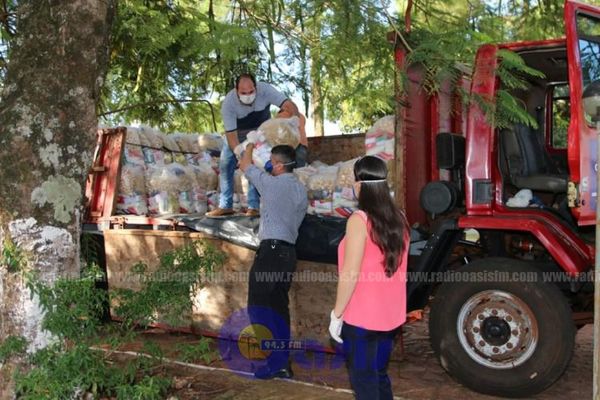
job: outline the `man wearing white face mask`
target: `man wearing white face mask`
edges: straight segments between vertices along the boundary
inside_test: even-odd
[[[220,161],[220,187],[221,191],[218,208],[206,214],[210,217],[217,217],[233,214],[233,180],[234,172],[238,162],[233,152],[236,146],[245,140],[247,133],[258,128],[262,123],[271,117],[270,106],[274,105],[287,112],[291,115],[300,115],[297,106],[282,93],[266,82],[257,82],[252,74],[241,74],[236,81],[236,88],[231,90],[226,96],[221,109],[227,139],[221,152]],[[255,187],[250,183],[248,194],[248,207],[247,216],[258,216],[260,197]]]

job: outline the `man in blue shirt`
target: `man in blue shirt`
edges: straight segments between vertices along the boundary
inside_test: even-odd
[[[223,147],[220,158],[220,196],[218,208],[206,214],[210,217],[217,217],[233,214],[233,180],[234,172],[238,162],[233,152],[236,146],[245,140],[247,133],[258,128],[262,123],[270,118],[270,106],[275,105],[289,114],[300,116],[297,106],[283,94],[266,82],[257,82],[252,74],[241,74],[236,81],[236,88],[231,90],[224,99],[221,110],[227,139]],[[260,199],[255,187],[250,182],[248,194],[248,207],[247,216],[257,216],[259,212],[259,205]]]
[[[272,337],[280,345],[276,350],[272,351],[267,360],[267,365],[255,370],[255,377],[260,379],[283,378],[291,378],[293,374],[289,364],[290,324],[289,299],[288,294],[296,266],[296,256],[295,245],[298,235],[298,230],[306,213],[308,204],[306,189],[298,180],[292,172],[295,164],[295,151],[291,146],[281,145],[273,147],[271,157],[272,170],[269,175],[252,164],[252,155],[253,145],[249,144],[240,161],[240,167],[250,182],[254,184],[262,198],[259,232],[260,243],[249,276],[248,301],[248,311],[252,324],[265,326],[271,331]]]

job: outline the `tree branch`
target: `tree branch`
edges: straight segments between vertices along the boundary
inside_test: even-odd
[[[217,130],[216,119],[213,105],[208,100],[200,99],[171,99],[169,100],[157,100],[149,102],[139,103],[127,106],[114,110],[112,110],[98,114],[98,117],[103,117],[108,115],[117,113],[140,107],[146,107],[159,104],[172,103],[200,102],[203,102],[209,105],[211,111],[213,126],[216,133]]]

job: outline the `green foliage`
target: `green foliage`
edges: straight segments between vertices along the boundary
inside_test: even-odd
[[[190,344],[179,344],[176,349],[178,353],[178,358],[186,362],[190,362],[194,361],[201,360],[208,364],[220,358],[219,353],[211,349],[212,340],[203,336],[198,343]]]
[[[99,249],[86,239],[82,241],[82,254],[87,260],[87,266],[79,279],[59,279],[50,287],[32,277],[28,285],[39,298],[45,313],[42,326],[62,340],[31,355],[29,359],[30,368],[18,371],[16,377],[17,392],[20,399],[55,399],[78,398],[90,394],[94,397],[115,396],[119,399],[163,399],[172,381],[157,375],[155,369],[163,363],[164,355],[159,345],[149,341],[145,342],[141,350],[148,357],[138,357],[122,366],[113,366],[107,358],[108,354],[91,348],[99,339],[102,328],[101,324],[102,308],[106,301],[105,292],[95,287],[95,282],[102,274],[96,263]],[[211,272],[223,263],[225,256],[207,242],[195,242],[161,256],[159,269],[151,274],[147,274],[147,266],[139,264],[133,268],[142,285],[140,292],[125,291],[125,296],[119,297],[120,309],[128,311],[122,328],[117,331],[106,330],[110,347],[117,347],[125,341],[131,340],[136,321],[155,321],[157,317],[143,314],[148,313],[168,316],[168,320],[175,324],[182,318],[182,314],[191,310],[191,290],[197,289],[202,282],[203,274]],[[22,354],[27,344],[23,339],[12,337],[0,344],[0,362],[15,355]],[[208,359],[214,357],[207,340],[201,340],[193,354],[200,359]]]
[[[464,38],[464,30],[453,30],[441,33],[417,30],[408,37],[412,50],[407,57],[407,65],[419,64],[424,66],[424,74],[422,86],[425,91],[429,94],[433,94],[442,90],[442,85],[450,85],[450,87],[456,87],[466,68],[464,64],[471,61],[473,55],[473,50],[469,44]],[[406,71],[403,71],[403,79],[406,80]]]
[[[162,319],[170,325],[175,326],[181,325],[184,318],[190,314],[192,307],[191,292],[197,289],[202,283],[202,276],[210,273],[224,262],[224,255],[209,243],[200,241],[180,248],[161,256],[158,268],[150,274],[146,265],[141,263],[136,265],[132,268],[132,278],[144,284],[143,288],[138,291],[127,289],[114,290],[114,300],[118,305],[115,309],[116,314],[122,319],[125,327],[129,327],[135,324],[146,326]]]
[[[509,89],[528,89],[528,84],[524,79],[525,77],[538,78],[545,78],[545,75],[541,72],[533,68],[527,66],[519,55],[511,51],[500,49],[497,53],[500,60],[496,73],[502,82],[503,86]]]
[[[123,368],[107,362],[105,353],[93,350],[86,345],[81,343],[70,348],[60,345],[54,345],[38,351],[30,358],[31,369],[27,371],[18,373],[16,378],[18,399],[54,399],[61,400],[69,398],[85,398],[84,394],[90,394],[97,398],[101,396],[115,396],[119,399],[162,399],[171,384],[171,379],[158,376],[146,375],[149,369],[156,365],[156,360],[144,357],[140,357],[129,363]]]
[[[116,389],[117,399],[121,400],[159,400],[163,399],[166,392],[171,385],[171,380],[169,379],[158,376],[144,376],[139,383],[132,385],[121,385]]]
[[[516,124],[525,124],[537,130],[538,125],[534,117],[530,115],[522,104],[506,90],[500,88],[496,93],[496,99],[495,112],[492,123],[495,127],[500,129],[513,127]],[[488,113],[488,120],[490,120],[490,116]]]
[[[41,306],[45,313],[42,327],[62,339],[81,340],[88,339],[95,336],[101,323],[106,296],[105,292],[96,288],[96,278],[103,273],[98,268],[89,267],[79,279],[60,278],[50,287],[39,281],[32,281],[33,292],[38,295]]]
[[[5,266],[9,272],[15,272],[22,271],[26,265],[26,258],[22,250],[10,239],[6,238],[4,241],[0,255],[0,266]]]
[[[5,362],[11,358],[15,356],[23,355],[25,353],[28,344],[26,339],[22,337],[18,336],[13,336],[11,335],[4,339],[0,344],[0,364]]]
[[[459,41],[465,32],[463,30],[445,32],[442,34],[425,31],[416,31],[408,37],[412,50],[407,57],[407,65],[419,64],[423,66],[424,75],[421,86],[429,94],[434,94],[442,90],[457,91],[461,96],[465,104],[475,103],[484,111],[489,123],[498,128],[502,128],[512,126],[516,123],[522,123],[536,128],[537,124],[535,120],[513,94],[515,90],[525,90],[529,88],[527,78],[544,78],[543,73],[526,65],[521,57],[516,53],[502,49],[498,50],[499,63],[496,72],[500,82],[501,88],[496,91],[495,99],[485,99],[476,94],[470,94],[458,86],[460,78],[465,75],[469,75],[465,60],[474,58],[472,51],[475,47],[467,41]],[[407,87],[407,72],[403,71],[402,76],[403,88]]]
[[[61,400],[69,398],[74,398],[84,393],[88,392],[96,396],[101,393],[111,392],[111,388],[129,383],[127,378],[118,367],[110,367],[103,358],[103,354],[92,350],[84,344],[79,344],[68,350],[61,345],[50,346],[36,352],[31,358],[30,363],[32,367],[29,371],[16,373],[16,388],[19,399],[54,399]]]
[[[497,90],[496,95],[496,99],[495,112],[493,120],[493,124],[498,128],[512,127],[516,123],[521,123],[530,126],[535,129],[538,127],[535,118],[528,113],[524,104],[519,103],[515,97],[511,95],[511,91],[518,90],[527,90],[529,86],[525,78],[544,78],[545,76],[542,72],[527,66],[519,55],[513,52],[506,50],[498,50],[498,57],[500,61],[496,70],[496,75],[500,78],[502,89]]]
[[[227,14],[228,2],[216,2],[211,10],[207,4],[191,0],[149,2],[141,0],[119,1],[118,17],[114,26],[110,69],[104,89],[100,114],[128,107],[124,112],[107,115],[105,122],[112,124],[123,122],[141,121],[157,126],[165,131],[181,130],[186,131],[212,131],[212,116],[206,104],[177,102],[182,99],[210,99],[214,91],[223,94],[231,88],[235,74],[246,68],[248,63],[253,64],[258,56],[257,46],[251,31],[242,25],[232,24],[224,20]]]
[[[196,100],[207,99],[218,109],[220,100],[233,86],[235,76],[244,71],[254,72],[259,79],[270,81],[288,94],[299,94],[305,112],[313,108],[331,120],[339,120],[344,131],[364,130],[379,116],[394,112],[393,79],[394,73],[392,47],[385,41],[385,33],[395,28],[402,30],[402,20],[407,0],[395,1],[396,14],[390,15],[390,1],[329,0],[248,0],[200,2],[196,0],[162,1],[121,0],[111,37],[110,68],[103,90],[98,112],[109,125],[138,122],[148,123],[167,131],[205,132],[214,130],[209,106]],[[436,90],[436,83],[457,75],[452,61],[471,62],[474,51],[480,44],[564,37],[563,16],[564,0],[526,1],[507,0],[494,2],[479,0],[414,0],[412,12],[412,36],[417,38],[420,32],[427,32],[437,37],[425,44],[412,55],[415,63],[428,54],[437,56],[429,62],[426,90]],[[5,16],[0,21],[0,80],[16,31],[16,1],[4,0]],[[222,123],[216,112],[217,124]]]

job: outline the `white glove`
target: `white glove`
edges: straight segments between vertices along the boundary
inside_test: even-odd
[[[246,136],[246,140],[250,143],[255,144],[259,142],[263,142],[266,140],[262,137],[262,133],[259,131],[250,131]]]
[[[245,150],[245,144],[248,144],[245,142],[243,143],[241,143],[236,146],[233,151],[237,158],[240,159]]]
[[[343,341],[340,336],[343,324],[343,321],[341,317],[337,318],[335,315],[334,310],[332,310],[330,316],[329,332],[331,337],[337,342],[339,343],[343,343]]]

